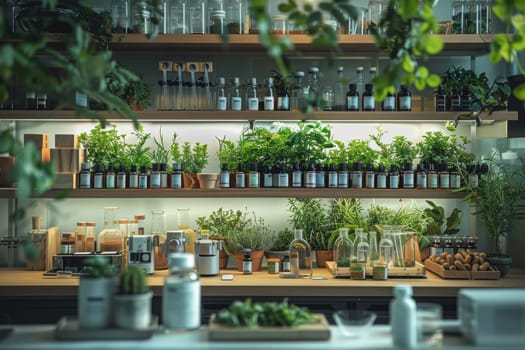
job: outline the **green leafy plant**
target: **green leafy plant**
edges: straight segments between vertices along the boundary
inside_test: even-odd
[[[234,252],[238,252],[245,248],[249,248],[253,251],[258,250],[268,250],[271,246],[275,238],[275,234],[265,222],[262,217],[257,217],[253,211],[250,216],[246,211],[242,217],[242,225],[237,229],[228,233],[228,241],[226,247],[227,252],[230,254]]]
[[[455,129],[449,124],[450,135],[446,135],[442,131],[426,132],[423,136],[422,140],[416,143],[417,150],[421,163],[428,164],[437,164],[444,163],[456,165],[464,163],[471,163],[474,159],[474,155],[466,150],[466,146],[470,143],[469,139],[465,137],[457,137],[455,133]]]
[[[92,278],[96,278],[113,277],[116,275],[116,271],[114,267],[109,263],[107,259],[104,259],[100,257],[91,257],[86,259],[85,264],[86,268],[83,272],[85,276]]]
[[[93,164],[101,163],[106,167],[110,164],[114,165],[121,164],[126,157],[125,134],[119,134],[115,127],[103,129],[99,123],[88,133],[84,132],[79,135],[79,142],[86,150],[87,154],[86,159]]]
[[[506,110],[508,98],[510,97],[511,89],[506,79],[496,79],[488,86],[480,86],[472,85],[468,87],[473,95],[473,99],[471,103],[471,108],[475,111],[488,111],[490,116],[495,111]]]
[[[217,314],[216,322],[231,327],[296,327],[305,324],[318,323],[319,319],[306,308],[302,308],[292,304],[288,304],[286,299],[282,302],[253,302],[249,298],[244,301],[234,301],[229,308],[219,310]]]
[[[275,251],[285,251],[289,250],[290,244],[293,240],[295,238],[294,233],[293,231],[288,228],[284,228],[278,232],[276,238],[271,247],[270,250]]]
[[[453,235],[459,232],[459,227],[463,216],[461,210],[457,208],[454,208],[448,217],[445,214],[445,210],[443,207],[439,206],[432,201],[426,199],[426,203],[431,207],[424,209],[423,214],[431,220],[427,224],[425,235]]]
[[[296,199],[292,198],[289,200],[290,222],[294,229],[301,229],[304,233],[304,239],[308,241],[312,250],[331,250],[330,239],[333,231],[330,231],[329,222],[325,212],[325,208],[320,200],[315,198]]]
[[[135,265],[130,265],[120,273],[119,278],[119,294],[143,294],[148,292],[149,288],[147,284],[146,273],[143,269]]]
[[[150,157],[149,155],[151,151],[150,147],[145,145],[150,137],[151,133],[145,133],[142,126],[140,124],[135,130],[131,132],[135,139],[136,143],[126,143],[124,153],[125,153],[125,157],[123,161],[127,169],[130,169],[130,165],[135,165],[139,167],[143,165],[148,165],[150,162]]]
[[[169,162],[171,149],[164,144],[164,138],[162,134],[162,129],[160,129],[159,132],[159,137],[154,137],[155,148],[151,150],[150,154],[149,154],[153,163],[161,163],[168,164]]]
[[[187,141],[181,144],[175,140],[178,138],[176,133],[174,133],[170,150],[173,162],[180,163],[183,171],[187,173],[201,173],[208,163],[208,153],[207,151],[208,145],[199,142],[191,143]]]
[[[121,97],[128,102],[129,105],[135,110],[143,110],[151,105],[151,86],[147,84],[140,78],[136,80],[131,80],[125,85],[123,94]]]
[[[241,230],[245,224],[243,213],[239,210],[225,210],[221,208],[214,211],[208,216],[202,216],[196,219],[197,226],[202,230],[206,229],[209,230],[210,237],[215,238],[227,238],[230,234],[232,232]]]
[[[402,169],[406,163],[413,163],[413,161],[416,157],[416,148],[413,142],[409,140],[404,136],[394,136],[391,143],[385,143],[382,138],[387,133],[380,127],[376,127],[377,133],[369,136],[371,140],[375,143],[378,148],[377,155],[380,164],[383,164],[387,170],[393,165],[398,169]]]

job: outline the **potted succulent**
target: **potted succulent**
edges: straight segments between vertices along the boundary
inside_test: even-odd
[[[262,217],[257,217],[254,212],[250,218],[246,212],[242,215],[242,224],[239,229],[229,232],[227,248],[230,254],[234,256],[236,260],[238,270],[242,272],[242,265],[243,255],[242,250],[247,248],[251,249],[252,265],[253,271],[260,271],[264,255],[264,251],[270,248],[274,240],[275,234],[264,221]]]
[[[488,238],[492,240],[492,250],[489,255],[491,264],[496,266],[500,270],[502,278],[507,273],[513,259],[504,251],[504,241],[512,228],[513,219],[517,218],[522,219],[525,217],[525,211],[523,205],[518,203],[525,197],[525,160],[520,157],[518,166],[514,167],[502,163],[493,159],[490,160],[486,173],[481,175],[477,186],[466,186],[461,189],[468,192],[464,199],[472,204],[475,209],[475,214],[479,215],[484,226],[487,232]]]
[[[172,144],[170,150],[173,162],[181,164],[183,175],[183,184],[185,188],[199,188],[199,182],[197,174],[202,172],[208,163],[208,158],[207,145],[199,142],[191,143],[186,141],[181,144],[176,141],[178,135],[174,132]]]
[[[77,304],[78,319],[80,328],[105,328],[110,326],[112,322],[113,308],[112,298],[116,288],[116,271],[106,260],[99,257],[94,257],[86,260],[87,269],[80,274]]]
[[[228,249],[228,238],[232,232],[241,230],[243,225],[245,225],[243,213],[239,210],[224,210],[220,208],[217,210],[212,212],[208,217],[202,216],[196,219],[196,223],[200,230],[209,230],[209,239],[222,240],[223,242],[223,250],[220,250],[219,260],[219,269],[226,269],[228,262],[228,253],[231,249]]]
[[[144,270],[137,266],[133,265],[129,265],[126,269],[121,272],[119,278],[118,292],[113,297],[115,317],[115,325],[120,328],[137,329],[147,328],[151,322],[151,314],[152,298],[153,294],[147,285],[146,274]]]

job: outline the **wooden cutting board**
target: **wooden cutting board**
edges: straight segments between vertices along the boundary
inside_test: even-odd
[[[278,340],[289,341],[298,340],[302,341],[311,340],[328,340],[330,337],[330,328],[328,323],[323,314],[313,314],[321,321],[313,324],[308,324],[295,327],[230,327],[215,323],[216,315],[212,314],[208,329],[208,336],[210,340],[229,341],[237,341]]]

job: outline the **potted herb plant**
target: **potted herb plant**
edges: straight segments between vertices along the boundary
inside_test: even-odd
[[[282,266],[282,260],[284,256],[289,255],[289,250],[290,244],[294,238],[294,232],[288,228],[284,228],[277,233],[275,240],[272,245],[269,249],[265,251],[265,256],[267,259],[272,258],[279,258],[281,261],[281,268]]]
[[[522,219],[525,217],[525,211],[523,205],[519,203],[524,197],[525,193],[525,160],[520,157],[518,166],[514,167],[507,165],[493,159],[489,161],[487,172],[481,175],[477,186],[466,186],[461,189],[468,192],[464,199],[472,204],[475,209],[475,214],[479,215],[487,233],[488,238],[492,240],[492,251],[489,256],[491,264],[496,266],[500,271],[502,277],[505,276],[512,262],[512,258],[503,250],[503,242],[512,229],[513,219],[517,218]]]
[[[202,172],[208,163],[208,158],[207,145],[199,142],[191,143],[186,141],[181,144],[176,141],[178,134],[174,133],[170,150],[173,161],[181,164],[183,175],[183,184],[185,188],[199,188],[199,182],[197,174]]]
[[[107,260],[98,257],[94,257],[86,260],[87,269],[80,275],[77,302],[77,307],[79,326],[81,328],[105,328],[110,326],[112,322],[113,309],[112,298],[117,286],[116,276],[116,272]]]
[[[243,256],[242,249],[251,248],[252,266],[253,271],[260,271],[264,255],[264,251],[270,248],[274,240],[275,234],[265,222],[263,218],[257,216],[252,212],[251,218],[247,212],[244,212],[242,218],[242,224],[240,228],[229,233],[227,248],[236,259],[238,271],[242,271],[242,264]]]
[[[151,310],[153,293],[150,290],[147,284],[146,275],[145,271],[139,267],[134,265],[129,265],[126,269],[121,272],[119,278],[118,292],[113,297],[115,317],[115,325],[120,328],[137,329],[147,328],[151,322]]]
[[[131,165],[139,167],[143,165],[148,165],[150,162],[151,147],[145,145],[150,137],[150,133],[145,133],[142,126],[140,124],[135,130],[131,132],[135,139],[136,143],[126,143],[124,152],[125,156],[123,161],[127,169],[130,169]]]
[[[79,134],[79,142],[86,151],[86,159],[93,165],[98,164],[102,164],[107,168],[110,164],[113,165],[120,164],[126,157],[125,134],[119,134],[115,126],[114,127],[103,129],[99,123],[88,133],[84,132]]]

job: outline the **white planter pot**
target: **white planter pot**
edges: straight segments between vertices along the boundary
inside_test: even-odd
[[[151,292],[140,294],[115,294],[113,298],[115,325],[120,328],[137,329],[146,328],[150,326],[151,320],[151,306],[153,293]]]
[[[77,308],[78,313],[79,327],[84,328],[105,328],[111,325],[112,317],[112,297],[116,290],[116,282],[115,278],[100,278],[80,277]]]

